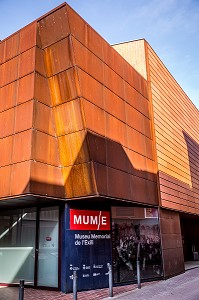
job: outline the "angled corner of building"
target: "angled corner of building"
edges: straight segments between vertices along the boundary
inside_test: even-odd
[[[7,178],[6,173],[10,173],[11,179],[5,186],[6,190],[2,191],[1,196],[6,198],[29,193],[33,194],[64,198],[69,198],[93,195],[101,195],[132,200],[131,184],[134,179],[133,172],[139,159],[141,165],[137,166],[140,170],[140,184],[146,189],[152,189],[155,181],[152,151],[147,89],[145,80],[130,67],[124,61],[95,31],[68,6],[64,4],[54,11],[42,17],[5,40],[1,42],[1,70],[2,78],[1,87],[2,107],[1,111],[2,149],[8,148],[1,163],[1,170],[2,178]],[[120,183],[118,192],[112,184],[113,179],[118,178]],[[137,145],[131,143],[127,136],[137,136]],[[146,181],[146,170],[153,179]],[[146,153],[145,141],[150,152]],[[132,113],[138,120],[132,121]],[[113,158],[115,147],[118,154]],[[114,101],[115,111],[111,110]],[[150,200],[156,204],[157,200]],[[16,188],[13,185],[18,181]]]

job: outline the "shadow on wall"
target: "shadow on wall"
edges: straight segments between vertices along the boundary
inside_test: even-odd
[[[68,198],[91,196],[98,196],[98,195],[133,201],[140,203],[152,205],[158,205],[157,186],[157,176],[154,172],[154,163],[151,159],[125,148],[119,143],[85,130],[85,134],[80,144],[76,148],[77,140],[74,135],[74,141],[70,139],[70,143],[67,142],[66,148],[59,149],[60,160],[62,165],[59,169],[58,175],[62,178],[58,181],[53,172],[46,173],[42,178],[38,176],[32,177],[27,185],[25,194],[29,188],[31,194],[35,194],[44,196],[70,199]],[[33,163],[37,164],[37,160]],[[53,175],[55,179],[53,182]]]
[[[178,179],[171,175],[166,174],[165,172],[159,171],[160,185],[161,195],[161,199],[163,207],[168,207],[180,211],[185,211],[188,213],[198,213],[199,205],[199,179],[198,174],[199,168],[199,144],[192,139],[187,133],[183,131],[184,138],[187,145],[188,158],[188,162],[184,158],[185,163],[189,164],[189,169],[187,169],[187,173],[190,173],[190,178],[189,180],[190,184],[183,182],[183,178],[181,174],[179,174],[179,179],[181,176],[182,180]],[[187,178],[189,178],[189,174],[187,174]],[[180,158],[183,160],[183,157]]]
[[[42,201],[43,205],[46,197],[59,199],[69,199],[93,196],[100,196],[109,197],[150,205],[158,205],[157,182],[157,175],[154,171],[154,161],[142,155],[124,147],[119,143],[89,131],[84,130],[84,135],[83,139],[79,140],[72,134],[70,139],[65,139],[64,147],[58,149],[61,163],[60,167],[45,164],[38,161],[30,161],[31,168],[30,177],[27,176],[27,181],[21,181],[18,177],[19,194],[20,198],[8,199],[1,199],[1,207],[6,209],[14,204],[33,206]],[[34,196],[23,200],[22,196],[30,195]],[[39,195],[43,198],[34,197]]]
[[[194,252],[199,254],[199,230],[198,232],[199,225],[199,221],[198,217],[190,216],[190,217],[184,215],[181,219],[181,225],[183,238],[183,242],[184,254],[185,260],[194,260],[198,258],[194,256]],[[185,132],[183,132],[184,136],[187,146],[189,161],[190,170],[192,187],[190,189],[191,197],[190,197],[192,202],[195,207],[195,212],[198,213],[199,205],[199,144],[195,141]]]
[[[193,195],[192,196],[196,205],[196,209],[198,209],[199,207],[199,144],[185,132],[183,130],[183,133],[187,146],[189,161],[190,170],[192,186],[192,191]]]
[[[79,149],[72,161],[72,166],[62,168],[65,184],[66,198],[70,198],[93,195],[99,195],[139,202],[152,205],[158,205],[156,176],[153,172],[154,164],[151,160],[130,150],[125,148],[119,143],[93,133],[88,131],[87,130],[85,136]],[[75,152],[74,143],[71,143],[70,153]],[[140,166],[140,169],[134,167],[134,161],[136,165]],[[59,160],[63,161],[62,156]],[[70,155],[68,152],[64,155]],[[148,168],[151,172],[147,171]]]

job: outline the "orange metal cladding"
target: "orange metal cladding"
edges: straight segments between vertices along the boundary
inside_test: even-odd
[[[5,54],[6,41],[0,42],[0,70],[4,77],[1,81],[0,100],[9,104],[0,103],[0,133],[4,143],[8,143],[8,136],[17,136],[9,141],[11,150],[8,155],[3,157],[0,173],[1,179],[3,172],[10,174],[11,184],[4,187],[0,192],[0,196],[5,196],[28,193],[45,195],[64,198],[69,198],[93,195],[108,196],[146,204],[158,204],[157,196],[156,175],[151,128],[151,119],[147,89],[147,81],[136,71],[102,38],[79,16],[66,3],[19,31],[10,43],[14,47],[9,53],[9,62]],[[27,134],[29,140],[27,150],[23,146],[21,154],[19,147]],[[9,117],[9,128],[1,127],[2,122],[7,122]],[[7,69],[13,70],[11,77]],[[19,84],[10,86],[15,82]]]
[[[1,152],[0,168],[0,175],[2,184],[0,190],[0,196],[5,197],[22,194],[29,192],[31,148],[32,138],[32,133],[33,121],[32,123],[33,109],[34,75],[35,64],[34,60],[35,56],[35,34],[35,28],[36,24],[32,23],[32,25],[25,28],[0,43],[1,54],[0,75],[0,133]],[[28,40],[28,44],[25,45],[23,41],[27,40],[26,34],[27,30],[30,37]],[[33,29],[34,33],[31,35]]]
[[[199,214],[199,180],[198,171],[199,159],[198,155],[199,145],[199,130],[197,122],[199,118],[199,112],[162,63],[150,46],[147,43],[147,49],[151,82],[152,95],[154,111],[154,121],[156,137],[158,165],[159,171],[160,183],[161,203],[163,207],[174,209],[181,211],[195,213]]]
[[[162,207],[190,213],[199,213],[199,190],[198,186],[199,182],[198,167],[199,159],[198,155],[199,143],[199,129],[197,123],[199,116],[199,112],[172,76],[147,42],[143,40],[126,43],[114,46],[127,60],[141,72],[147,76],[150,82],[151,97],[153,106],[154,122],[157,156],[157,161],[159,174],[160,192],[160,203]],[[136,53],[136,62],[135,59],[135,51]]]

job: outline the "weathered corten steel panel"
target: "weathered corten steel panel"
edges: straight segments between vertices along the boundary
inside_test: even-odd
[[[1,68],[1,64],[5,62],[5,44],[6,46],[5,42],[1,42],[3,43],[0,43],[0,70]]]
[[[60,155],[62,159],[62,166],[72,166],[78,164],[84,163],[90,161],[89,153],[88,152],[88,147],[86,138],[87,132],[84,130],[80,131],[77,131],[73,133],[65,135],[58,137],[60,153]]]
[[[22,77],[34,71],[35,69],[35,47],[34,47],[20,54],[19,59],[19,77]]]
[[[8,136],[14,134],[15,112],[15,108],[10,108],[12,109],[9,109],[0,113],[0,138],[3,138]]]
[[[55,136],[55,125],[53,111],[50,107],[38,101],[34,103],[34,107],[33,124],[34,129],[48,134],[52,136]]]
[[[13,142],[11,147],[10,158],[4,157],[4,165],[7,160],[11,167],[11,186],[8,187],[11,195],[29,193],[65,198],[70,198],[94,195],[99,195],[148,204],[157,204],[156,175],[151,128],[151,117],[147,89],[147,81],[136,71],[102,38],[79,16],[67,5],[63,5],[24,28],[10,39],[0,43],[0,71],[4,78],[0,80],[1,88],[0,99],[9,97],[8,104],[3,104],[0,110],[0,125],[7,125],[0,128],[0,138],[13,137]],[[9,43],[14,47],[5,55],[6,47]],[[19,175],[19,185],[13,182]],[[27,137],[27,147],[24,141]],[[6,55],[11,59],[7,61]]]
[[[141,113],[149,119],[150,117],[149,107],[149,103],[146,101],[145,96],[144,96],[138,92],[135,88],[126,82],[124,84],[124,91],[125,101],[130,105]]]
[[[180,220],[179,213],[177,212],[161,209],[160,212],[160,226],[162,242],[162,248],[164,260],[164,268],[165,276],[167,277],[184,272],[184,265],[183,248],[181,235]]]
[[[1,73],[0,80],[0,86],[2,87],[14,81],[18,78],[18,71],[19,57],[15,57],[7,61],[0,66],[0,75]]]
[[[19,33],[17,33],[15,34],[6,40],[5,47],[5,61],[6,61],[18,55],[19,53],[19,41],[20,41],[19,37]]]
[[[84,123],[82,119],[81,110],[81,104],[79,98],[75,100],[71,101],[55,107],[53,109],[55,120],[56,128],[56,132],[57,136],[59,136],[67,134],[78,131],[84,129]]]
[[[38,20],[39,30],[39,37],[42,47],[45,48],[50,45],[55,43],[69,35],[70,32],[68,19],[66,9],[66,5],[63,5],[63,6],[59,8],[54,10],[53,12],[46,15],[46,16],[42,17]]]
[[[90,158],[94,161],[104,165],[108,164],[107,163],[107,146],[108,140],[101,136],[88,131],[87,134],[87,139],[89,150]]]
[[[10,187],[11,189],[11,179],[12,165],[7,165],[9,166],[1,167],[0,168],[0,179],[1,183],[0,188],[0,197],[9,197],[11,194]]]
[[[105,115],[105,111],[100,108],[96,106],[90,102],[84,99],[81,99],[82,109],[83,107],[84,115],[85,125],[88,130],[92,131],[101,135],[104,137],[105,137],[105,132],[106,122]]]
[[[38,73],[37,73],[33,76],[35,77],[34,86],[34,99],[39,101],[41,103],[45,104],[45,105],[50,107],[51,106],[51,102],[50,91],[48,81],[44,76],[42,76]]]
[[[31,129],[15,134],[13,137],[13,145],[12,162],[13,164],[22,162],[23,161],[27,161],[31,159],[31,155],[32,139],[32,131]]]
[[[14,107],[16,103],[17,87],[17,83],[15,80],[14,82],[4,86],[5,87],[0,88],[0,112],[7,110],[10,108]]]
[[[79,16],[78,16],[74,10],[72,10],[68,5],[67,7],[69,22],[71,33],[75,38],[75,39],[79,41],[94,53],[102,60],[103,60],[107,63],[108,61],[104,60],[104,48],[107,45],[110,49],[110,46],[106,41],[102,39],[96,31]],[[111,59],[113,58],[112,56]]]
[[[18,80],[17,99],[16,103],[17,105],[28,101],[33,99],[34,95],[34,91],[35,75],[36,74],[32,73],[26,76],[25,76]],[[16,84],[16,82],[13,83]]]
[[[10,164],[12,163],[13,145],[14,136],[13,135],[3,138],[0,139],[0,148],[1,166],[11,165]]]
[[[19,35],[20,33],[20,38],[19,49],[20,53],[24,52],[29,49],[35,46],[36,46],[37,42],[36,40],[37,38],[37,24],[38,23],[34,22],[32,23],[20,30]]]
[[[78,71],[79,89],[80,87],[81,94],[84,98],[90,101],[99,107],[103,109],[104,109],[105,96],[104,93],[105,87],[99,82],[95,79],[90,76],[85,72],[79,68],[78,67]]]
[[[69,38],[66,38],[50,46],[45,49],[45,63],[47,74],[49,77],[53,75],[55,75],[72,67],[73,65],[73,61],[71,53],[71,42]]]
[[[105,122],[106,120],[105,126],[106,138],[110,139],[120,144],[125,147],[127,147],[128,141],[128,131],[127,133],[128,128],[125,123],[122,122],[112,115],[107,113],[105,113]],[[133,138],[135,138],[134,136]]]
[[[32,143],[32,159],[41,162],[51,165],[56,166],[60,166],[60,162],[58,150],[58,142],[57,138],[54,137],[42,132],[34,130],[33,132]]]
[[[12,164],[11,175],[11,181],[10,192],[11,196],[24,194],[29,192],[30,190],[30,186],[29,188],[30,182],[30,170],[31,162],[30,160],[28,161],[21,162],[14,164]]]
[[[65,193],[63,177],[62,173],[61,168],[49,165],[49,164],[44,163],[36,161],[31,161],[31,171],[29,179],[30,181],[30,192],[34,194],[57,197],[59,198],[63,198],[65,197]]]
[[[67,70],[60,73],[49,78],[49,83],[51,94],[51,101],[53,106],[57,106],[58,105],[76,98],[78,95],[77,88],[76,83],[77,85],[77,75],[76,68],[71,68]]]
[[[15,123],[14,132],[16,133],[29,129],[33,127],[33,106],[34,104],[33,100],[16,106],[15,111]]]
[[[72,38],[72,44],[74,53],[75,61],[76,65],[78,66],[86,72],[91,75],[97,80],[102,83],[104,80],[104,70],[105,66],[101,60],[92,52],[83,45],[78,41],[76,39]]]
[[[42,51],[42,49],[38,47],[38,44],[35,50],[35,71],[37,72],[46,78],[46,70],[45,61],[44,57],[45,59],[45,53],[43,49]]]
[[[103,99],[104,107],[106,111],[108,114],[112,114],[113,112],[113,102],[114,104],[114,116],[121,121],[125,123],[127,122],[128,124],[127,118],[128,108],[126,105],[125,101],[109,90],[108,88],[104,87],[103,90]]]
[[[108,195],[108,167],[105,165],[100,163],[100,160],[99,163],[94,162],[93,167],[94,165],[94,170],[96,182],[96,188],[99,194],[104,195]]]
[[[108,196],[116,197],[117,198],[122,198],[130,200],[132,199],[131,190],[131,176],[129,173],[125,172],[112,168],[107,167],[109,168],[107,168],[108,174],[107,172],[108,186]]]
[[[130,166],[131,166],[127,153],[126,153],[124,148],[120,145],[122,144],[116,142],[112,140],[107,139],[106,142],[106,164],[110,167],[116,169],[118,169],[124,172],[130,172]]]
[[[86,196],[93,195],[97,193],[95,182],[95,178],[94,176],[92,163],[82,163],[84,164],[71,165],[73,166],[65,167],[63,169],[63,173],[64,181],[66,192],[66,196],[69,198],[84,196]]]
[[[124,86],[123,81],[120,76],[109,67],[110,66],[104,65],[104,85],[121,98],[124,99]]]

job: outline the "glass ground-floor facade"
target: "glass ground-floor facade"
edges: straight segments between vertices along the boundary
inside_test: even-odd
[[[0,217],[0,264],[1,268],[0,277],[0,283],[18,284],[20,279],[24,279],[27,285],[37,286],[58,287],[58,248],[59,226],[59,211],[58,207],[38,208],[26,208],[1,212]]]
[[[162,265],[160,234],[158,212],[158,208],[135,206],[128,207],[122,206],[104,206],[78,205],[74,201],[72,206],[68,205],[34,208],[27,208],[5,211],[1,211],[0,215],[0,264],[2,272],[0,272],[0,283],[18,284],[20,279],[24,279],[27,286],[57,288],[67,292],[72,291],[72,273],[75,268],[78,274],[78,289],[83,290],[99,288],[108,286],[108,272],[107,263],[111,264],[113,268],[113,278],[114,284],[121,284],[136,281],[136,263],[138,244],[140,249],[141,278],[145,280],[163,276]]]

